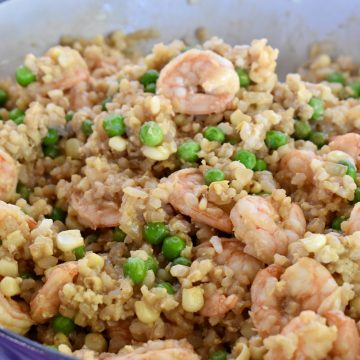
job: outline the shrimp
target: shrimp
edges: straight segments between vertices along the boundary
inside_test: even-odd
[[[350,235],[357,231],[360,231],[360,203],[356,203],[358,204],[355,204],[350,214],[350,216],[348,220],[343,222],[341,225],[341,227],[345,234]]]
[[[194,351],[191,345],[185,340],[158,340],[154,341],[149,341],[141,346],[134,349],[133,347],[126,347],[117,355],[111,356],[106,359],[113,360],[184,360],[200,360],[200,358]]]
[[[357,326],[354,320],[345,315],[343,312],[336,310],[327,311],[324,315],[327,320],[328,324],[336,326],[338,333],[337,337],[332,349],[331,354],[334,358],[345,360],[360,360],[360,338]]]
[[[277,178],[280,183],[287,188],[294,184],[295,180],[297,185],[308,186],[313,183],[313,172],[311,168],[311,161],[317,157],[314,152],[306,150],[301,150],[293,149],[288,152],[281,158],[280,163],[279,171],[277,174]]]
[[[218,238],[221,251],[215,253],[214,258],[215,263],[219,265],[225,265],[231,269],[234,273],[234,277],[237,283],[242,286],[247,286],[251,284],[257,273],[262,268],[262,263],[251,256],[244,253],[243,250],[243,246],[237,239]],[[207,317],[222,316],[235,307],[239,300],[238,296],[233,294],[226,296],[219,290],[207,296],[205,294],[205,303],[201,311],[201,315]],[[212,245],[211,242],[205,242],[195,248],[201,257],[201,251],[205,248]]]
[[[74,262],[67,262],[62,264],[55,266],[47,277],[47,279],[45,283],[30,302],[31,316],[34,321],[39,324],[45,323],[49,319],[56,315],[58,311],[60,303],[59,292],[65,284],[72,282],[74,278],[78,273],[78,265]]]
[[[202,316],[207,317],[222,316],[234,308],[239,300],[238,296],[233,294],[228,296],[220,293],[222,292],[217,291],[209,297],[206,297],[204,305],[201,310],[200,313]]]
[[[18,171],[16,163],[14,159],[6,152],[0,148],[0,200],[9,201],[15,192],[18,181]]]
[[[69,213],[75,213],[79,222],[83,225],[94,229],[98,228],[115,227],[120,224],[120,208],[115,202],[111,201],[107,201],[103,199],[100,201],[95,201],[90,197],[85,196],[79,192],[75,192],[71,195],[69,203],[70,209]]]
[[[16,333],[23,335],[25,335],[33,324],[32,320],[28,314],[18,303],[11,299],[7,298],[0,292],[0,326]]]
[[[230,61],[211,51],[205,50],[191,49],[179,55],[169,62],[161,71],[157,84],[157,93],[163,95],[171,100],[173,107],[176,112],[193,115],[216,113],[220,113],[224,111],[235,96],[239,89],[239,79],[234,67]]]
[[[294,360],[298,359],[311,360],[316,360],[325,359],[334,345],[337,335],[337,330],[335,326],[326,326],[326,320],[312,311],[303,311],[299,316],[291,320],[283,329],[281,334],[269,337],[264,340],[265,347],[269,350],[263,359],[268,360]]]
[[[285,270],[281,266],[274,264],[258,272],[251,287],[251,297],[252,301],[251,316],[254,324],[260,335],[264,337],[279,333],[284,326],[295,316],[302,310],[310,310],[315,311],[321,314],[328,310],[343,310],[350,299],[350,294],[347,293],[346,287],[339,287],[329,271],[322,265],[313,259],[304,257],[300,259],[294,264]]]
[[[355,133],[348,133],[344,135],[335,136],[329,144],[329,147],[333,150],[339,150],[344,152],[350,155],[354,160],[358,167],[360,166],[360,135]]]
[[[167,181],[171,186],[171,192],[169,196],[169,201],[172,206],[181,213],[190,217],[196,222],[202,223],[228,233],[232,232],[232,225],[229,216],[225,211],[209,202],[207,204],[206,208],[202,209],[199,205],[199,198],[207,188],[204,182],[201,172],[198,169],[190,168],[177,171],[173,173],[168,177]]]
[[[304,215],[300,207],[296,204],[290,204],[286,217],[274,208],[276,205],[271,197],[264,197],[256,195],[247,195],[237,201],[230,213],[230,218],[234,226],[235,237],[246,244],[244,251],[261,261],[268,264],[272,263],[275,254],[286,255],[290,243],[297,240],[303,236],[306,230],[306,223]]]

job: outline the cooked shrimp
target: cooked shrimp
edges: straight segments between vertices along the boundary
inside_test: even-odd
[[[120,354],[108,357],[108,359],[113,360],[183,360],[200,360],[200,358],[194,351],[191,345],[185,340],[158,340],[156,341],[149,341],[141,346],[134,349],[133,347],[128,346],[123,349]]]
[[[281,158],[279,171],[277,174],[277,179],[284,187],[289,188],[290,185],[295,185],[307,186],[313,184],[313,172],[310,165],[312,160],[316,158],[316,156],[314,152],[306,150],[301,150],[293,149],[288,152]]]
[[[344,152],[350,155],[354,160],[358,167],[360,166],[360,135],[355,133],[347,133],[347,134],[334,137],[330,143],[329,142],[329,147],[333,150],[339,150]]]
[[[207,317],[222,316],[235,307],[239,299],[237,295],[232,294],[232,295],[227,296],[218,291],[213,294],[209,297],[205,297],[205,302],[200,312],[201,315]]]
[[[322,265],[313,259],[309,258],[301,258],[293,265],[288,268],[284,271],[280,266],[274,264],[259,272],[255,278],[251,288],[251,297],[252,301],[251,314],[252,319],[255,326],[261,336],[266,336],[279,333],[286,324],[302,310],[312,310],[321,314],[326,311],[335,309],[344,310],[348,300],[346,290],[338,286],[336,282],[328,270]]]
[[[332,348],[331,355],[335,358],[345,360],[360,360],[360,338],[358,329],[355,321],[347,316],[342,312],[337,310],[333,310],[325,313],[324,315],[327,320],[328,324],[336,326],[338,332],[336,340]]]
[[[115,202],[111,201],[102,200],[100,201],[92,199],[91,196],[84,195],[78,192],[75,192],[71,195],[69,203],[70,209],[69,213],[75,213],[78,220],[82,225],[94,229],[98,228],[115,227],[120,224],[120,207]]]
[[[206,208],[201,209],[199,205],[199,198],[207,188],[204,182],[201,172],[198,169],[192,168],[177,171],[173,173],[168,177],[167,181],[171,186],[171,192],[169,196],[169,201],[171,205],[181,213],[190,217],[196,222],[202,223],[228,233],[232,232],[232,225],[229,216],[225,211],[209,202],[207,204]]]
[[[341,225],[341,227],[345,234],[350,235],[357,231],[360,231],[360,203],[356,203],[358,204],[355,204],[350,214],[350,216],[348,220],[343,222]]]
[[[18,171],[16,163],[14,159],[6,152],[0,148],[0,200],[9,201],[15,192],[18,181]]]
[[[45,283],[35,296],[30,303],[31,315],[32,319],[37,323],[42,324],[55,315],[58,311],[60,303],[59,292],[65,284],[72,282],[74,278],[78,273],[78,268],[76,262],[67,262],[62,264],[55,266],[47,277],[47,279]]]
[[[306,230],[306,223],[305,218],[301,209],[297,204],[291,204],[285,217],[283,213],[281,217],[275,207],[276,205],[271,197],[264,197],[256,195],[248,195],[239,199],[231,211],[230,216],[233,225],[236,238],[242,241],[246,244],[244,251],[263,262],[268,264],[272,263],[275,254],[286,255],[289,243],[297,240],[303,236]]]
[[[269,351],[265,356],[265,360],[294,360],[298,359],[311,360],[316,360],[325,359],[333,347],[338,333],[336,327],[326,325],[326,320],[312,311],[303,311],[299,316],[291,320],[283,329],[279,335],[271,336],[265,339],[264,344]]]
[[[211,51],[205,50],[191,49],[179,55],[169,62],[161,71],[157,84],[157,93],[163,95],[171,100],[175,111],[180,113],[197,115],[223,112],[235,96],[239,88],[239,79],[231,62],[215,53]]]
[[[32,320],[26,311],[15,301],[11,299],[7,298],[0,292],[0,327],[2,327],[15,332],[22,335],[26,334],[30,328],[33,324]]]

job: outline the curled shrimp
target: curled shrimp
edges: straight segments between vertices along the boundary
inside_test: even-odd
[[[247,286],[251,284],[257,273],[262,268],[262,263],[253,257],[243,252],[243,246],[237,239],[217,238],[221,250],[216,252],[213,259],[217,265],[225,265],[231,269],[234,273],[234,278],[239,285],[243,286]],[[209,296],[205,296],[205,302],[200,314],[207,317],[222,316],[234,308],[239,300],[239,296],[233,294],[226,296],[219,290]],[[196,248],[197,252],[201,257],[201,251],[205,248],[211,246],[211,242],[204,242]]]
[[[204,182],[201,172],[198,169],[190,168],[177,171],[173,173],[168,177],[167,181],[171,186],[171,192],[169,196],[169,201],[172,206],[181,213],[190,217],[197,222],[205,224],[228,233],[232,232],[232,225],[229,216],[225,211],[209,202],[204,209],[199,207],[199,198],[207,188]]]
[[[360,203],[356,203],[358,204],[355,204],[350,214],[350,216],[348,220],[343,222],[341,225],[341,227],[345,234],[350,235],[357,231],[360,231]]]
[[[74,213],[81,224],[88,227],[94,229],[98,228],[115,227],[120,224],[120,218],[119,205],[112,201],[108,201],[104,200],[100,201],[92,199],[90,190],[87,194],[83,194],[78,192],[75,192],[71,195],[69,203],[69,213]]]
[[[344,152],[350,155],[354,160],[358,167],[359,165],[360,167],[360,135],[355,133],[348,133],[344,135],[335,136],[329,144],[329,147],[333,150],[339,150]]]
[[[279,170],[277,174],[277,179],[284,187],[288,188],[292,184],[300,184],[303,186],[307,186],[313,184],[313,172],[310,165],[312,160],[317,157],[313,151],[293,149],[288,152],[281,158],[280,163]]]
[[[194,351],[191,345],[185,340],[158,340],[156,341],[149,341],[141,346],[135,348],[129,347],[125,347],[124,352],[126,351],[128,353],[122,353],[122,351],[117,355],[108,358],[114,360],[184,360],[200,360],[200,358]]]
[[[306,223],[304,215],[300,207],[296,204],[291,204],[285,218],[284,214],[280,215],[276,208],[276,204],[271,197],[264,197],[256,195],[247,195],[237,201],[230,213],[230,218],[234,226],[235,237],[246,244],[244,251],[265,263],[269,264],[273,262],[274,256],[276,254],[286,255],[290,243],[297,240],[303,236],[306,230]]]
[[[0,200],[9,201],[15,192],[18,180],[18,171],[16,163],[14,159],[6,152],[0,148]]]
[[[352,295],[351,290],[347,291],[346,287],[339,287],[329,271],[322,265],[313,259],[309,258],[301,258],[294,264],[289,267],[285,270],[280,266],[275,264],[269,266],[258,273],[253,282],[251,289],[251,298],[252,302],[251,315],[254,324],[260,335],[264,337],[270,335],[279,333],[284,326],[294,317],[303,310],[311,310],[320,314],[330,310],[343,310],[350,299]]]
[[[74,262],[67,262],[62,264],[61,264],[54,267],[49,274],[45,283],[30,302],[31,316],[35,323],[42,324],[57,314],[60,304],[59,292],[65,284],[72,282],[74,278],[78,273],[78,265]]]
[[[232,100],[239,89],[239,80],[232,63],[228,60],[211,51],[193,49],[185,52],[179,55],[169,62],[161,71],[157,84],[157,93],[163,95],[171,100],[174,110],[180,113],[197,115],[223,112]]]
[[[0,292],[0,327],[2,327],[22,335],[26,334],[30,328],[33,324],[32,320],[26,311],[15,301],[11,299],[7,298]]]

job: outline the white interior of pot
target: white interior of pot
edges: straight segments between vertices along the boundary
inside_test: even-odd
[[[328,41],[335,45],[337,53],[347,54],[360,58],[357,36],[360,29],[358,18],[360,11],[360,2],[349,0],[279,0],[273,1],[263,0],[106,0],[10,0],[0,5],[0,26],[2,37],[0,48],[0,76],[8,75],[22,62],[24,55],[30,52],[41,54],[50,46],[57,43],[60,35],[70,35],[91,36],[116,30],[130,32],[140,29],[152,27],[159,31],[160,37],[151,42],[168,41],[177,38],[185,38],[194,43],[194,30],[200,26],[205,27],[210,35],[216,35],[233,44],[245,44],[256,38],[267,37],[271,45],[280,49],[279,69],[282,74],[293,71],[306,59],[309,45],[316,41]]]

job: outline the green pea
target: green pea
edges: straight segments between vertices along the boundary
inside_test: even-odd
[[[25,112],[22,110],[18,108],[15,108],[11,110],[8,115],[9,115],[9,119],[14,120],[15,120],[20,117],[25,115]]]
[[[53,221],[59,221],[64,222],[66,217],[66,213],[63,209],[56,207],[55,206],[49,216]]]
[[[156,85],[155,83],[151,83],[144,86],[144,91],[148,93],[154,93],[155,95],[156,91]]]
[[[163,137],[163,132],[161,128],[156,122],[152,121],[147,121],[141,126],[140,130],[139,135],[141,142],[145,145],[154,147],[160,145],[163,141],[164,135]]]
[[[126,276],[130,277],[134,284],[138,284],[142,283],[146,275],[147,269],[145,261],[139,258],[131,257],[129,258],[128,258],[124,264],[123,269],[125,276]]]
[[[212,352],[210,355],[209,360],[227,360],[228,356],[227,352],[223,351],[224,350],[220,350],[218,351]]]
[[[74,115],[74,112],[72,111],[68,111],[66,115],[65,116],[65,120],[68,122],[72,120]]]
[[[181,238],[178,236],[172,236],[165,238],[163,243],[162,246],[162,252],[165,258],[171,261],[172,260],[180,256],[181,252],[185,247],[185,241]]]
[[[88,137],[89,136],[93,133],[93,128],[92,130],[93,122],[91,120],[87,119],[83,121],[81,125],[82,133],[83,131],[84,135]]]
[[[236,67],[235,70],[237,73],[239,78],[240,86],[246,88],[250,85],[251,81],[249,76],[247,70],[246,70],[242,68]]]
[[[353,202],[354,204],[360,202],[360,187],[357,187],[355,190],[354,194],[354,198]]]
[[[25,116],[23,115],[24,116],[20,116],[13,120],[12,120],[15,124],[19,125],[23,123],[24,121]]]
[[[336,72],[330,73],[327,77],[327,81],[331,83],[339,83],[343,85],[345,85],[346,81],[344,75],[340,72]]]
[[[48,146],[49,145],[53,145],[58,143],[59,139],[59,134],[57,130],[53,128],[49,128],[47,134],[43,140],[43,144]]]
[[[210,126],[205,130],[203,134],[206,139],[210,141],[215,141],[221,143],[221,144],[225,142],[225,135],[223,131],[219,128],[218,127]]]
[[[143,234],[145,241],[152,245],[160,245],[165,238],[169,235],[169,231],[167,226],[165,223],[159,222],[155,222],[153,223],[149,223],[145,224],[143,231]]]
[[[36,81],[36,75],[28,68],[24,66],[20,66],[16,71],[16,79],[17,83],[23,87],[27,87],[30,84]]]
[[[122,242],[124,241],[126,237],[126,233],[124,232],[119,228],[115,228],[113,231],[113,241],[118,242]]]
[[[112,114],[110,115],[104,119],[103,124],[103,128],[106,133],[108,137],[121,136],[125,134],[126,132],[126,128],[124,120],[124,118],[122,115]]]
[[[95,234],[91,234],[86,237],[86,242],[89,244],[97,242],[98,238],[99,237]]]
[[[159,267],[159,264],[157,260],[154,256],[150,255],[149,255],[147,259],[145,261],[146,268],[147,270],[151,270],[154,272],[155,276],[157,272]]]
[[[171,295],[175,294],[175,290],[173,286],[168,282],[161,282],[155,287],[158,287],[166,289],[167,293]]]
[[[285,133],[279,131],[271,130],[272,131],[268,131],[266,134],[265,142],[268,148],[274,150],[278,149],[279,147],[284,145],[287,144],[288,140],[286,134],[283,134]]]
[[[180,265],[187,266],[187,267],[191,266],[192,261],[184,257],[182,257],[180,256],[173,260],[172,264],[173,266],[176,265]]]
[[[252,169],[255,171],[263,171],[267,170],[267,164],[265,160],[261,159],[257,159],[256,162],[255,167]]]
[[[179,160],[181,160],[185,162],[194,163],[199,159],[198,156],[198,152],[199,152],[201,148],[199,144],[194,141],[190,140],[187,141],[179,145],[177,152],[177,156]]]
[[[320,148],[324,145],[326,144],[326,136],[324,133],[320,132],[312,132],[309,137],[309,140],[315,144],[318,148]]]
[[[309,102],[308,104],[313,108],[313,113],[311,119],[314,120],[319,120],[324,114],[324,103],[322,99],[317,97],[312,97]]]
[[[225,176],[223,172],[219,169],[214,168],[206,171],[204,175],[204,178],[206,185],[210,185],[213,182],[219,181],[223,181],[225,178]]]
[[[345,218],[343,217],[336,217],[332,222],[331,226],[334,230],[341,231],[341,225],[344,220],[345,222]]]
[[[81,246],[80,246],[74,249],[73,252],[77,260],[78,260],[84,257],[86,252],[85,246],[83,245]]]
[[[236,152],[233,158],[233,159],[241,162],[245,167],[249,169],[253,169],[255,167],[256,163],[256,156],[251,152],[247,150],[240,150]]]
[[[75,325],[73,320],[67,317],[60,315],[56,315],[58,316],[55,316],[52,322],[52,327],[55,333],[62,333],[66,335],[68,335],[75,330]]]
[[[304,140],[308,138],[312,130],[310,125],[308,123],[301,121],[296,121],[294,125],[294,138],[300,140],[298,139],[302,139]]]
[[[48,146],[43,146],[43,152],[45,156],[50,157],[54,159],[55,158],[59,155],[60,151],[58,146],[56,145],[50,145]]]
[[[112,103],[112,98],[110,97],[105,99],[101,102],[102,111],[107,111],[107,104]]]
[[[31,189],[27,186],[24,184],[20,182],[19,181],[16,188],[16,192],[24,199],[28,201],[31,193]]]
[[[0,107],[4,106],[6,103],[8,99],[8,94],[5,90],[0,88]]]
[[[141,84],[145,86],[149,84],[156,83],[157,80],[159,76],[159,72],[151,69],[151,70],[146,71],[140,78],[139,80]]]
[[[21,272],[20,275],[21,278],[24,279],[32,279],[34,278],[34,274],[30,272]]]
[[[357,176],[357,172],[356,168],[350,161],[346,160],[342,160],[338,162],[340,163],[339,164],[343,165],[347,167],[346,175],[348,175],[353,178],[354,181],[356,181]]]
[[[360,98],[360,81],[355,81],[350,84],[349,83],[349,87],[351,91],[351,97],[356,98]]]

